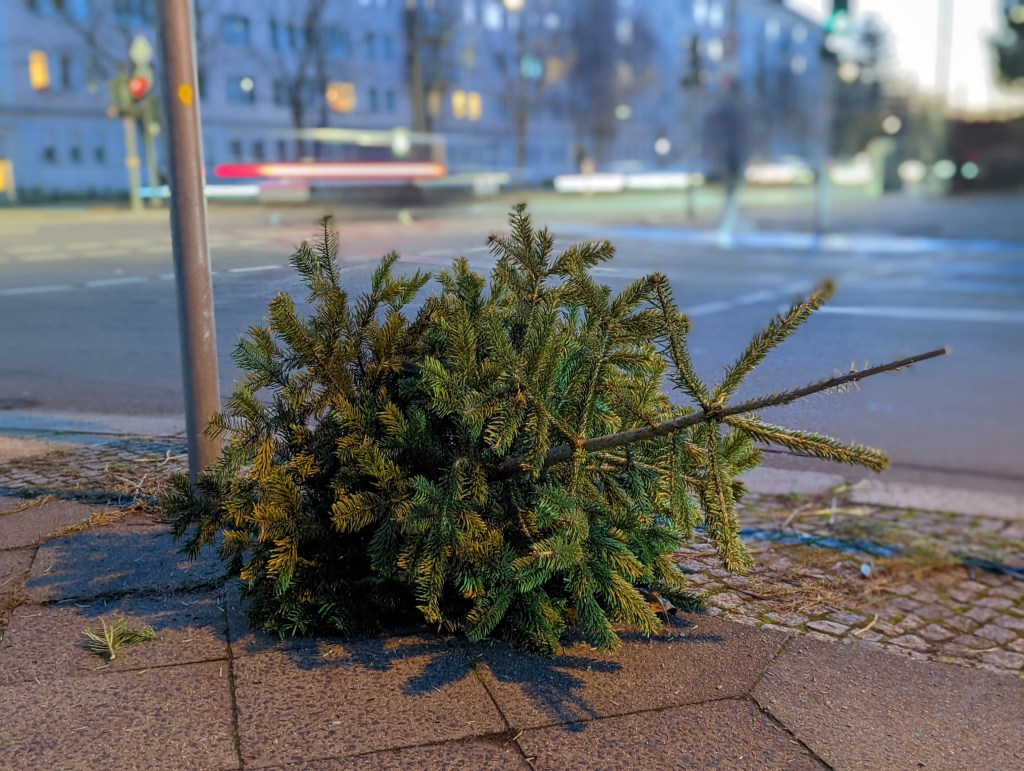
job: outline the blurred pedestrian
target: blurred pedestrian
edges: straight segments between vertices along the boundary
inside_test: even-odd
[[[748,149],[747,120],[736,80],[729,79],[724,83],[722,98],[708,116],[706,128],[707,139],[705,145],[715,172],[722,182],[726,195],[725,204],[718,232],[718,240],[720,247],[732,246],[739,217],[738,191],[742,181],[747,161]]]

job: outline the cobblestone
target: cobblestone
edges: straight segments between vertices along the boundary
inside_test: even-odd
[[[687,577],[693,593],[707,596],[708,613],[782,632],[877,648],[913,658],[941,660],[1020,676],[1024,663],[1024,580],[1014,570],[1024,570],[1024,524],[931,512],[912,512],[882,507],[847,507],[830,496],[790,498],[748,495],[739,512],[743,524],[763,531],[796,534],[835,541],[840,548],[769,541],[750,542],[757,564],[745,577],[725,572],[706,538],[689,545],[678,554],[678,565],[692,572]],[[183,444],[173,439],[138,439],[61,451],[0,465],[0,495],[16,496],[51,495],[121,505],[152,501],[170,473],[187,470]],[[856,544],[866,541],[898,549],[895,557],[880,557],[857,551]],[[864,562],[873,566],[869,578],[860,573]],[[992,571],[978,565],[1007,566],[1010,570]]]

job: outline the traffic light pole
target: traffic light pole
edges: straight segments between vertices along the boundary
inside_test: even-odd
[[[165,112],[168,129],[168,148],[170,176],[171,223],[182,354],[190,479],[195,482],[201,472],[216,460],[221,450],[219,442],[204,435],[204,431],[213,415],[221,409],[219,387],[214,309],[209,251],[207,242],[203,152],[200,122],[194,45],[192,0],[160,0],[160,34]]]
[[[125,140],[125,158],[124,162],[128,173],[129,183],[130,209],[135,212],[143,210],[140,194],[140,160],[138,152],[138,142],[134,117],[122,117]]]

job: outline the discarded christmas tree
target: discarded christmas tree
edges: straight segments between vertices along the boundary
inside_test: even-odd
[[[490,239],[497,262],[489,282],[460,259],[438,277],[440,291],[427,297],[412,318],[404,313],[430,279],[427,275],[397,276],[394,253],[381,261],[368,292],[351,304],[336,271],[337,233],[326,219],[317,245],[304,244],[291,259],[310,291],[311,316],[302,317],[291,297],[281,294],[269,303],[269,326],[252,326],[233,356],[247,374],[209,430],[226,440],[223,458],[193,486],[179,476],[162,503],[190,555],[216,541],[231,574],[242,577],[252,622],[283,634],[360,633],[419,617],[439,629],[476,639],[496,635],[519,647],[551,653],[573,628],[602,649],[616,648],[619,623],[653,634],[662,626],[648,600],[654,595],[685,603],[686,580],[671,558],[681,544],[704,527],[729,571],[749,569],[752,560],[740,537],[735,505],[745,491],[736,477],[760,463],[757,441],[881,471],[888,461],[879,451],[765,423],[750,413],[941,354],[942,350],[735,406],[728,402],[746,376],[830,296],[828,284],[767,325],[713,389],[697,378],[687,351],[688,320],[676,307],[667,280],[658,273],[639,279],[616,294],[594,281],[590,270],[614,254],[608,242],[580,244],[556,255],[550,233],[535,230],[523,206],[511,214],[511,235]],[[662,391],[666,379],[694,404],[679,407]]]

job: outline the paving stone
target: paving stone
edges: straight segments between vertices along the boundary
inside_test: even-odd
[[[16,591],[20,588],[20,580],[28,571],[31,565],[33,557],[33,549],[20,549],[18,550],[0,551],[0,612],[4,611],[13,599]]]
[[[922,605],[911,597],[900,597],[892,600],[888,603],[891,606],[905,612],[910,612],[914,611]]]
[[[972,604],[978,593],[959,588],[952,588],[947,590],[947,594],[958,602],[964,604]]]
[[[993,624],[989,624],[978,629],[974,633],[977,637],[981,637],[994,642],[1000,645],[1004,645],[1018,638],[1018,635],[1013,631],[1004,627],[998,626]]]
[[[524,757],[517,744],[509,740],[474,740],[450,742],[373,753],[350,758],[308,761],[279,767],[304,771],[405,771],[411,769],[421,769],[453,771],[464,769],[471,769],[483,771],[530,771],[531,767]]]
[[[924,620],[913,613],[909,613],[899,622],[898,626],[904,631],[912,631],[925,624]]]
[[[779,624],[794,627],[798,627],[808,621],[808,617],[802,614],[791,612],[784,612],[772,611],[765,614],[765,617]]]
[[[908,634],[892,639],[891,643],[900,647],[910,650],[924,653],[929,651],[933,648],[930,644],[917,635]]]
[[[1010,643],[1008,647],[1017,652],[1024,653],[1024,639],[1019,639]]]
[[[247,767],[265,767],[314,758],[343,757],[412,745],[496,734],[508,729],[460,647],[431,637],[396,637],[360,641],[336,646],[270,650],[233,661],[242,754]]]
[[[991,595],[1007,598],[1014,601],[1018,601],[1024,598],[1024,586],[1016,584],[1009,584],[994,588],[990,592]]]
[[[963,613],[966,617],[974,620],[981,624],[985,623],[996,617],[997,613],[993,610],[989,608],[978,607],[974,607]]]
[[[518,742],[537,771],[562,771],[567,768],[612,769],[726,768],[731,769],[821,769],[826,767],[793,740],[789,734],[747,700],[726,700],[705,704],[680,707],[653,713],[641,713],[570,726],[558,726],[524,731]]]
[[[37,552],[25,590],[27,595],[35,601],[56,601],[81,598],[86,599],[108,594],[140,590],[153,591],[184,589],[212,582],[223,574],[223,568],[210,549],[194,563],[180,553],[167,528],[139,522],[126,522],[73,534],[45,543]]]
[[[601,652],[580,644],[566,649],[564,654],[547,658],[518,654],[502,643],[482,643],[469,648],[471,657],[479,663],[477,670],[510,723],[518,728],[529,728],[683,705],[713,699],[739,697],[747,693],[787,637],[783,635],[701,615],[679,614],[685,626],[675,628],[675,637],[624,636],[622,647],[614,653]]]
[[[713,604],[721,608],[730,609],[736,608],[744,604],[744,598],[733,592],[720,592],[708,598],[708,603]]]
[[[1004,668],[1019,671],[1024,669],[1024,654],[1005,651],[992,651],[981,654],[982,660],[987,663]]]
[[[990,648],[992,641],[971,635],[961,635],[956,637],[952,641],[953,643],[975,649]]]
[[[934,769],[1019,768],[1024,752],[1024,680],[929,662],[912,662],[859,645],[825,645],[803,638],[792,639],[753,691],[757,701],[820,758],[835,768],[909,769],[922,767]]]
[[[30,546],[44,538],[72,525],[88,522],[94,514],[105,512],[105,507],[83,504],[78,502],[61,500],[46,500],[39,502],[23,499],[13,499],[20,501],[20,506],[7,509],[10,513],[0,513],[0,547],[5,549]]]
[[[989,586],[986,585],[975,580],[968,580],[960,583],[960,588],[975,593],[984,593],[989,590]]]
[[[905,584],[903,585],[889,587],[887,591],[896,595],[907,596],[914,594],[917,590],[912,584]]]
[[[1024,618],[1015,616],[1001,615],[994,620],[994,623],[1005,628],[1020,632],[1024,632]]]
[[[947,629],[936,624],[930,624],[917,631],[918,635],[928,641],[933,642],[945,641],[955,636],[955,633],[951,632]]]
[[[816,621],[811,621],[806,624],[807,628],[833,635],[845,635],[849,630],[849,626],[825,620],[818,620]]]
[[[945,619],[953,615],[952,611],[940,604],[929,604],[918,608],[915,612],[916,615],[926,621],[935,621]]]
[[[899,636],[903,631],[899,626],[885,621],[879,620],[873,628],[885,635],[891,637]]]
[[[85,604],[23,605],[14,611],[0,646],[0,685],[81,676],[105,676],[127,669],[140,669],[228,658],[226,622],[219,595],[208,593],[159,597],[131,597],[109,602],[98,601]],[[150,625],[157,634],[156,639],[124,648],[123,653],[108,663],[84,647],[84,630],[101,628],[101,619],[112,625],[117,618],[125,618],[133,628]]]
[[[227,668],[224,664],[209,663],[156,669],[143,674],[136,672],[112,673],[106,677],[78,677],[0,687],[0,715],[4,716],[0,734],[0,761],[4,767],[21,771],[94,768],[100,763],[109,768],[238,769],[239,763],[233,735],[232,706]]]
[[[838,610],[828,615],[829,620],[833,621],[842,625],[849,626],[854,626],[862,623],[868,619],[863,615],[845,610]]]
[[[943,625],[947,627],[963,633],[970,633],[980,625],[975,620],[962,615],[954,615],[949,618],[944,620]]]
[[[981,598],[975,602],[975,605],[996,610],[1005,610],[1014,607],[1013,601],[1002,597],[993,597],[989,597]]]

